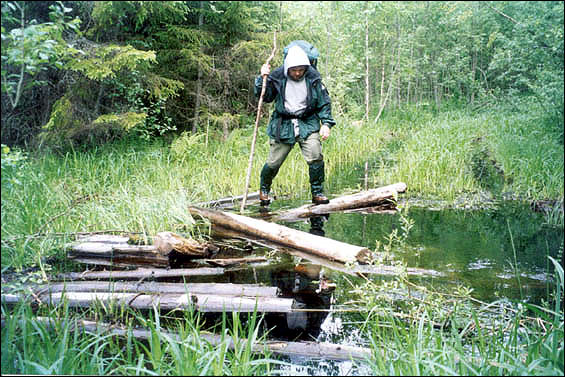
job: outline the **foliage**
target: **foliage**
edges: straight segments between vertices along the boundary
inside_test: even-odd
[[[2,86],[2,93],[7,96],[13,109],[17,106],[24,90],[30,90],[36,85],[46,85],[45,81],[32,80],[39,71],[48,69],[50,67],[61,69],[64,59],[70,47],[63,38],[63,32],[67,30],[78,31],[79,19],[68,20],[67,14],[72,10],[65,7],[60,1],[50,7],[50,14],[51,22],[38,24],[34,19],[26,25],[25,14],[25,5],[18,2],[7,1],[2,3]],[[13,28],[7,33],[8,24]]]

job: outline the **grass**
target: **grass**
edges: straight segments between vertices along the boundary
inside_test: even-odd
[[[181,135],[169,145],[159,140],[151,142],[125,140],[88,150],[70,150],[63,154],[44,154],[2,148],[2,171],[1,258],[2,272],[26,271],[21,281],[43,281],[54,269],[66,269],[63,244],[73,240],[76,232],[107,231],[139,232],[147,237],[163,230],[192,232],[194,221],[185,209],[187,205],[243,193],[249,155],[252,125],[233,131],[225,142],[214,135]],[[329,139],[323,145],[326,164],[326,193],[333,196],[362,189],[365,162],[369,163],[369,187],[377,187],[401,181],[407,183],[409,196],[443,199],[454,203],[462,197],[500,197],[505,191],[527,200],[551,199],[563,204],[563,145],[544,130],[531,113],[449,111],[433,115],[419,108],[407,108],[402,112],[387,114],[378,122],[356,127],[351,119],[340,118]],[[450,313],[441,303],[454,303],[434,295],[434,305],[414,305],[404,310],[421,314],[418,321],[411,323],[397,318],[389,301],[387,314],[377,314],[378,300],[365,295],[361,303],[369,314],[362,322],[376,356],[369,364],[375,374],[413,375],[432,374],[563,374],[563,313],[562,309],[563,269],[556,265],[557,277],[553,308],[528,306],[513,310],[514,317],[492,315],[502,322],[485,329],[484,306],[472,307],[466,299],[457,301],[459,311]],[[225,343],[217,348],[198,340],[202,326],[196,317],[188,317],[176,324],[182,341],[162,335],[158,313],[146,320],[137,314],[120,314],[126,322],[132,316],[155,334],[149,342],[141,342],[130,336],[120,340],[104,335],[72,331],[68,321],[62,321],[53,331],[32,320],[35,315],[27,305],[8,310],[3,304],[2,316],[8,318],[2,331],[2,374],[167,374],[252,375],[277,374],[270,356],[257,357],[245,346],[229,352]],[[308,199],[309,189],[306,165],[297,146],[291,153],[274,181],[273,190],[295,199]],[[238,318],[225,318],[218,332],[238,338],[258,339],[259,320],[254,318],[243,326]],[[267,139],[262,128],[259,133],[255,152],[250,192],[258,189],[259,173],[268,153]],[[459,324],[448,331],[438,331],[429,320],[439,315]],[[58,308],[40,314],[56,319],[73,319],[68,309]],[[548,224],[563,227],[563,211],[555,210],[548,215]],[[365,292],[379,292],[379,286],[366,287]],[[486,185],[483,172],[487,172],[492,179]],[[112,313],[93,313],[100,318]]]
[[[421,287],[402,279],[388,285],[369,279],[360,287],[356,285],[360,313],[364,313],[363,325],[368,334],[373,355],[369,363],[373,375],[519,375],[562,375],[564,350],[562,297],[563,287],[563,267],[549,256],[555,267],[555,291],[551,305],[512,304],[504,300],[488,304],[472,299],[464,288],[454,292],[440,292]],[[405,299],[390,299],[391,292],[403,292]]]
[[[229,322],[224,313],[219,333],[224,336],[219,345],[214,345],[203,339],[204,324],[195,312],[187,311],[182,321],[177,321],[176,330],[178,337],[172,337],[165,333],[160,322],[165,320],[157,311],[146,317],[134,312],[128,312],[129,323],[143,326],[151,332],[148,340],[135,338],[131,330],[123,338],[102,332],[84,331],[75,331],[73,317],[67,307],[63,306],[46,315],[55,324],[51,327],[37,320],[28,305],[19,305],[11,313],[3,311],[3,315],[6,319],[2,332],[2,374],[101,375],[266,375],[274,366],[286,364],[273,359],[267,349],[262,356],[251,352],[251,342],[241,342],[241,339],[249,339],[253,342],[261,342],[264,336],[258,334],[260,319],[255,312],[244,324],[238,314],[234,314]],[[234,349],[229,348],[233,338]],[[97,311],[94,316],[103,314]]]

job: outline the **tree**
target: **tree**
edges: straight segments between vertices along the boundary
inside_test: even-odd
[[[42,85],[46,82],[33,79],[38,73],[51,67],[61,68],[66,55],[71,48],[61,35],[67,28],[76,32],[80,21],[76,18],[70,21],[66,20],[65,14],[69,13],[72,9],[64,7],[62,3],[58,2],[49,8],[51,21],[39,24],[34,20],[26,23],[25,14],[26,2],[15,2],[2,2],[2,67],[1,71],[2,81],[2,91],[8,99],[12,109],[18,106],[22,93],[36,85]],[[18,27],[12,27],[8,33],[6,29],[18,23]]]

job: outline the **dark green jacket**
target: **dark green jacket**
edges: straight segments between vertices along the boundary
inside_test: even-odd
[[[305,73],[305,77],[307,85],[307,108],[299,120],[300,138],[305,139],[311,134],[320,130],[320,123],[328,125],[330,128],[336,123],[331,114],[331,101],[327,90],[322,83],[320,73],[310,65]],[[285,109],[284,104],[284,96],[287,79],[284,74],[283,67],[281,66],[271,72],[267,77],[267,84],[264,96],[263,101],[267,103],[275,101],[275,108],[269,122],[267,129],[267,133],[269,137],[274,139],[278,142],[289,144],[295,143],[294,129],[291,121],[292,117]],[[255,95],[259,98],[262,88],[262,77],[258,76],[255,81]]]

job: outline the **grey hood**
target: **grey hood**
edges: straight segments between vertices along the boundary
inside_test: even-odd
[[[288,77],[288,69],[293,67],[300,66],[309,66],[310,64],[307,54],[302,50],[303,49],[296,45],[289,48],[287,55],[284,61],[284,73],[285,77]]]

